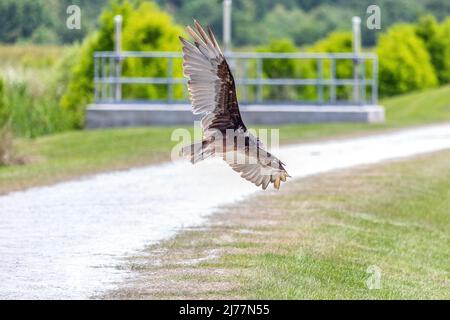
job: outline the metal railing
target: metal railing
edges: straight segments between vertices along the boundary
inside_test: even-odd
[[[260,104],[270,102],[272,96],[282,96],[277,103],[334,104],[350,104],[359,105],[366,104],[377,105],[378,58],[374,53],[282,53],[253,53],[230,52],[226,57],[233,71],[240,101],[242,103],[256,103]],[[124,86],[164,86],[163,100],[160,94],[155,97],[149,96],[144,97],[146,102],[164,101],[168,103],[187,101],[186,81],[180,73],[182,58],[181,52],[94,52],[94,90],[96,103],[108,102],[139,101],[129,94],[124,98],[123,94]],[[271,71],[267,67],[271,59],[290,65],[292,61],[300,60],[297,66],[309,66],[315,77],[294,76],[275,78],[270,76]],[[165,70],[166,75],[155,77],[145,77],[127,74],[127,61],[131,59],[159,59],[158,67]],[[343,64],[340,71],[344,68],[347,77],[340,78],[337,71],[338,64]],[[310,88],[309,97],[297,88]],[[183,93],[174,92],[175,86],[182,86]],[[141,66],[152,66],[148,62]]]

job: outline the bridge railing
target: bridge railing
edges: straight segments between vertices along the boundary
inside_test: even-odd
[[[344,104],[361,105],[376,105],[378,97],[378,60],[376,55],[372,53],[300,53],[235,52],[225,55],[233,71],[240,101],[242,103],[262,104],[271,102],[284,103],[328,105]],[[117,103],[135,101],[176,103],[187,101],[186,82],[181,73],[182,54],[178,52],[131,52],[121,51],[119,55],[117,52],[94,52],[94,94],[96,103]],[[130,70],[140,70],[139,74],[146,74],[146,68],[155,68],[157,72],[149,72],[149,74],[159,74],[151,77],[130,74]],[[145,91],[145,86],[159,87],[156,91]],[[134,90],[132,86],[138,86],[145,92]],[[131,67],[136,59],[141,62]]]

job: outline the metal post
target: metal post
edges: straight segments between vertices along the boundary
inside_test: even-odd
[[[223,36],[224,50],[225,54],[231,51],[231,12],[232,0],[224,0],[223,3]]]
[[[117,15],[114,17],[115,27],[115,67],[114,90],[114,100],[119,102],[122,98],[122,86],[120,82],[121,74],[121,51],[122,17],[121,15]]]
[[[358,76],[359,57],[361,46],[361,18],[355,15],[352,19],[353,47],[354,58],[353,59],[353,76],[354,80],[353,91],[353,101],[357,103],[361,102],[360,101],[359,88],[359,74]]]

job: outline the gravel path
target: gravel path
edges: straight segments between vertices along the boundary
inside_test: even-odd
[[[114,284],[128,276],[120,267],[122,258],[129,254],[135,254],[147,244],[169,237],[184,227],[198,225],[218,207],[244,198],[252,193],[261,191],[241,178],[221,161],[216,159],[193,166],[186,161],[170,163],[125,171],[97,175],[80,180],[61,183],[52,186],[35,188],[0,196],[0,298],[51,298],[87,298],[113,288]],[[281,148],[279,155],[286,164],[289,173],[296,178],[331,170],[450,148],[450,124],[445,124],[353,139],[289,146]]]

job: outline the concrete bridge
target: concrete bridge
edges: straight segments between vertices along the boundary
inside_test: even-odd
[[[248,124],[313,123],[322,122],[384,122],[384,109],[378,105],[378,59],[374,53],[360,53],[360,36],[358,19],[353,19],[353,52],[339,53],[305,53],[232,52],[225,50],[225,55],[234,74],[242,116]],[[94,52],[94,102],[87,107],[86,126],[90,128],[133,126],[191,124],[195,119],[191,112],[186,89],[186,80],[181,76],[182,52],[129,52],[121,50],[121,17],[116,16],[115,50],[110,52]],[[268,66],[275,61],[280,65],[289,64],[293,61],[313,68],[314,77],[269,77]],[[158,72],[149,69],[148,74],[159,74],[153,77],[130,74],[128,64],[139,59],[142,70],[153,66]],[[145,100],[138,100],[132,88],[150,88],[160,88],[156,92],[144,94]],[[342,78],[337,75],[337,66],[343,64],[352,69],[350,78]],[[300,94],[305,89],[309,89],[309,95]]]

